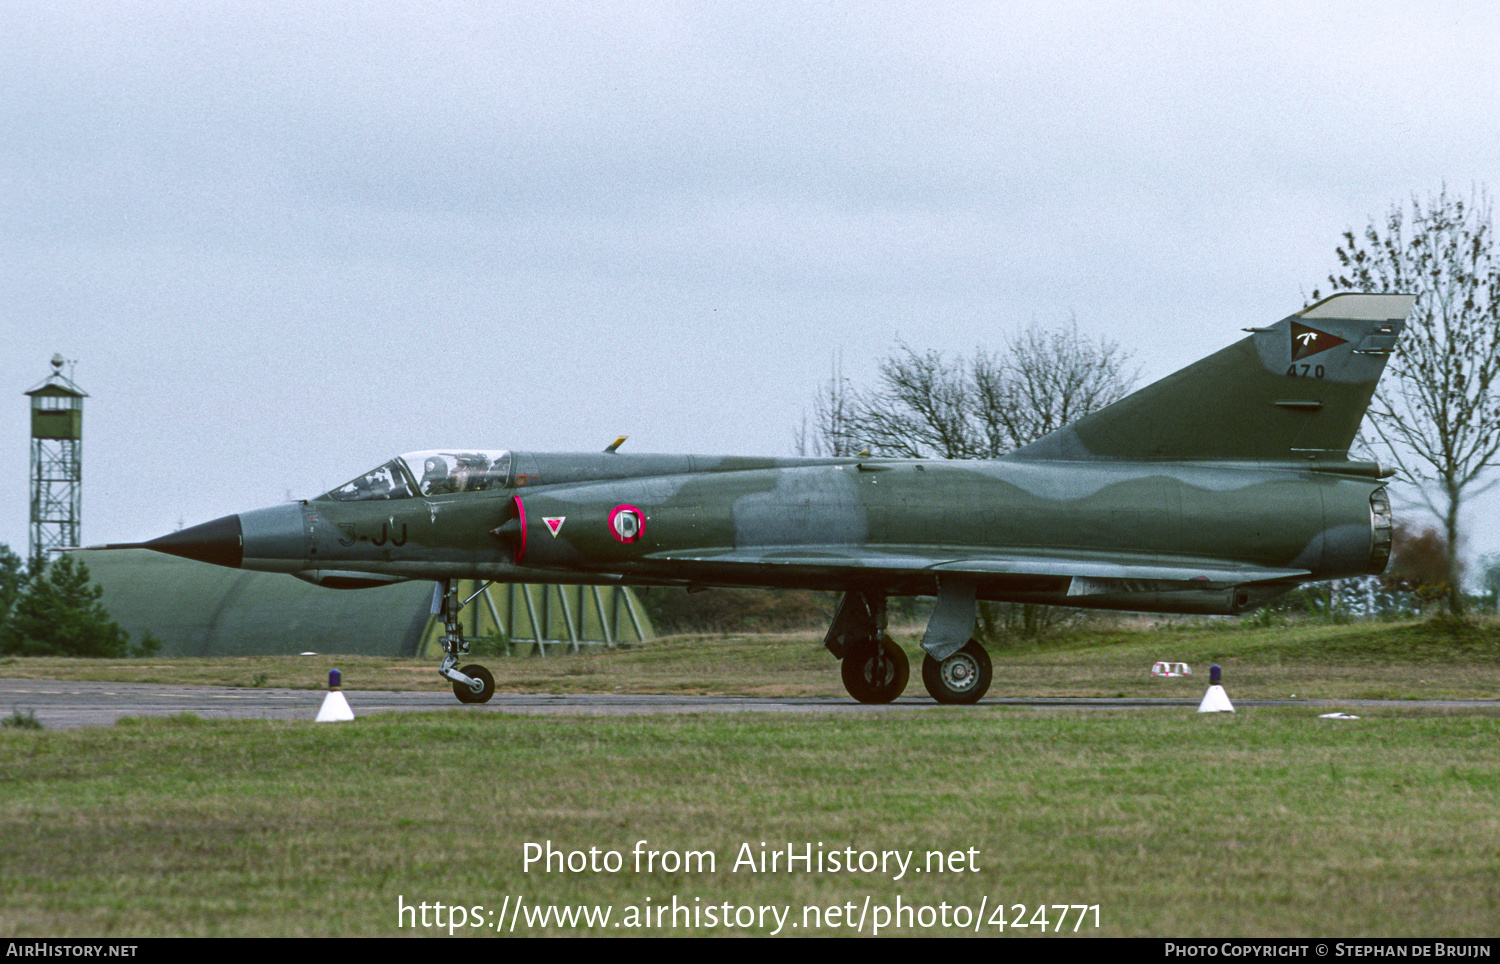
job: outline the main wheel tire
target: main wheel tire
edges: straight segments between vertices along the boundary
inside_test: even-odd
[[[478,680],[483,684],[481,690],[477,692],[467,685],[456,682],[452,683],[454,694],[460,702],[472,704],[480,704],[488,702],[494,693],[495,686],[493,676],[484,666],[477,664],[471,664],[461,668],[460,672],[464,675]]]
[[[844,657],[841,669],[842,680],[849,694],[859,702],[869,704],[886,704],[900,696],[909,681],[910,667],[907,654],[888,637],[882,637],[878,649],[874,640],[868,640],[851,647]]]
[[[959,650],[941,662],[928,655],[924,656],[922,672],[924,684],[929,693],[937,702],[947,704],[974,704],[983,697],[992,682],[992,662],[983,647],[972,639]]]

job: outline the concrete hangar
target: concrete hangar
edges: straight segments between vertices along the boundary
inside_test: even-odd
[[[441,658],[442,621],[431,613],[433,583],[421,581],[357,590],[327,589],[281,574],[214,566],[142,550],[73,551],[104,591],[102,603],[116,622],[138,643],[148,631],[161,642],[161,656],[226,656],[332,654]],[[466,580],[459,585],[460,598],[470,600],[461,616],[466,634],[489,652],[516,655],[545,655],[598,645],[607,647],[638,642],[654,635],[649,618],[632,592],[621,587],[483,584]]]

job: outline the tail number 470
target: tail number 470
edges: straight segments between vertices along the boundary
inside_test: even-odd
[[[1310,377],[1321,379],[1325,377],[1325,369],[1323,365],[1293,364],[1286,370],[1286,375],[1290,377]]]

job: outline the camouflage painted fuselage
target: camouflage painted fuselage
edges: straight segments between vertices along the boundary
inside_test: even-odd
[[[285,539],[277,559],[262,544],[244,564],[283,571],[332,570],[419,579],[470,577],[500,580],[710,586],[784,586],[908,595],[936,595],[939,577],[963,574],[974,582],[979,598],[1174,612],[1233,612],[1258,604],[1300,582],[1382,570],[1389,543],[1389,519],[1371,499],[1382,487],[1365,464],[1347,463],[1335,472],[1291,465],[1065,463],[1046,461],[773,460],[609,454],[543,455],[516,455],[516,484],[483,492],[377,502],[312,501],[261,511],[299,516],[302,539]],[[622,508],[640,513],[638,529],[623,539],[610,517]],[[246,549],[257,540],[247,519]],[[271,528],[291,535],[281,518]]]

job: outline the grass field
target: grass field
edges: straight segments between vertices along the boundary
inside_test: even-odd
[[[1038,934],[1039,904],[1050,927],[1083,934],[1185,936],[1493,936],[1500,928],[1500,717],[1488,710],[1453,715],[1384,709],[1335,723],[1299,707],[1203,717],[1188,711],[1046,711],[990,706],[919,713],[797,716],[533,717],[457,713],[368,717],[346,725],[164,719],[67,732],[0,729],[0,932],[8,936],[283,935],[371,936],[448,933],[448,926],[419,927],[424,902],[429,925],[464,919],[454,933],[487,934],[522,902],[515,933],[772,934],[786,934],[870,932],[885,910],[883,933]],[[1452,632],[1424,624],[1232,630],[1201,627],[1152,632],[1097,630],[996,654],[997,695],[1157,695],[1202,694],[1207,659],[1223,661],[1232,696],[1354,696],[1495,698],[1499,663],[1493,626]],[[616,655],[489,662],[506,688],[837,693],[835,666],[807,636],[752,640],[669,640]],[[134,674],[143,679],[315,685],[324,670],[288,660],[93,664],[28,659],[0,664],[0,675]],[[433,687],[430,668],[374,659],[347,663],[348,686]],[[619,871],[525,869],[527,842],[619,859]],[[788,845],[825,855],[824,871],[754,872],[734,864],[740,853],[785,852]],[[913,854],[909,871],[831,871],[827,856]],[[527,919],[551,906],[610,909],[607,926]],[[1201,675],[1184,682],[1146,676],[1153,659],[1186,659]],[[686,851],[713,854],[714,865],[660,867]],[[634,867],[636,843],[661,852],[651,870]],[[917,873],[931,851],[962,863]]]

